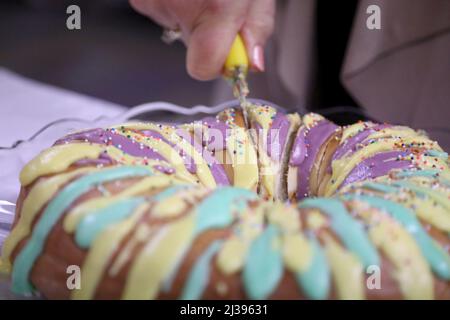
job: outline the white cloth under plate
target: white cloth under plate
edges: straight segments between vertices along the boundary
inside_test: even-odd
[[[27,140],[39,130],[49,123],[62,118],[77,118],[91,121],[106,115],[113,117],[123,112],[125,107],[40,83],[20,76],[5,69],[0,69],[0,147],[9,147],[19,140]],[[19,188],[18,174],[22,166],[41,150],[49,146],[53,142],[42,137],[38,143],[22,144],[13,150],[0,149],[0,200],[15,201]],[[70,123],[64,123],[59,130],[70,129]],[[75,129],[80,126],[82,122],[73,121],[72,125]]]

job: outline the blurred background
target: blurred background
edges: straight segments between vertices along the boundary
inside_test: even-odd
[[[250,75],[251,97],[269,100],[287,109],[305,113],[309,111],[320,113],[341,126],[361,120],[385,121],[424,129],[446,148],[450,148],[450,129],[448,125],[448,74],[445,70],[448,47],[449,21],[448,0],[431,1],[421,0],[407,1],[408,7],[403,7],[387,0],[372,0],[386,7],[386,27],[378,32],[366,30],[364,4],[372,4],[371,0],[321,1],[278,1],[277,6],[276,32],[266,47],[266,73]],[[180,41],[169,46],[161,40],[162,29],[147,18],[134,11],[126,0],[0,0],[0,148],[3,136],[13,136],[11,129],[27,120],[35,126],[28,131],[34,132],[46,124],[70,113],[80,115],[79,109],[92,110],[90,104],[79,100],[69,103],[69,98],[77,93],[109,103],[115,107],[132,107],[146,102],[165,101],[181,106],[212,105],[231,99],[231,90],[223,80],[201,82],[190,78],[185,69],[186,49]],[[369,56],[368,64],[347,74],[347,88],[342,83],[344,59],[354,29],[362,42],[350,52],[359,57]],[[81,30],[66,29],[67,7],[73,3],[81,7]],[[69,90],[67,96],[58,96],[42,83]],[[47,111],[46,115],[28,113],[35,106]],[[22,139],[30,134],[20,129],[15,138]],[[35,100],[45,91],[47,95],[45,101]],[[153,114],[142,119],[159,119]],[[111,115],[99,107],[100,114]],[[366,43],[387,44],[371,46]],[[96,115],[89,114],[89,118],[94,119]],[[26,81],[27,77],[38,82]],[[168,116],[161,112],[161,119]],[[360,61],[353,56],[352,61]]]
[[[199,82],[190,78],[185,69],[185,47],[180,41],[169,46],[161,41],[162,29],[150,20],[135,12],[125,0],[0,0],[0,66],[35,80],[126,106],[132,106],[151,101],[165,101],[184,106],[210,103],[213,82]],[[66,7],[72,3],[81,6],[81,30],[70,31],[66,27]]]

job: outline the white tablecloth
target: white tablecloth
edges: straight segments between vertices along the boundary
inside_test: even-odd
[[[19,140],[27,140],[35,133],[46,125],[56,120],[64,118],[77,118],[92,121],[102,116],[113,117],[123,112],[126,108],[115,104],[36,82],[22,77],[5,69],[0,69],[0,147],[9,147]],[[18,174],[22,166],[41,150],[52,144],[59,131],[82,126],[82,122],[75,121],[63,123],[60,130],[56,130],[46,136],[39,138],[39,143],[22,144],[13,150],[0,149],[0,200],[15,201],[19,188]]]

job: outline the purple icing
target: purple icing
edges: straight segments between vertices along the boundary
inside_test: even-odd
[[[304,134],[305,136],[305,129],[303,126],[298,133],[296,138],[293,144],[291,155],[289,163],[292,166],[298,166],[303,162],[307,152],[307,151]]]
[[[197,168],[194,160],[181,149],[174,144],[164,138],[159,132],[152,130],[144,130],[142,131],[141,131],[145,136],[154,138],[155,139],[160,140],[169,145],[175,150],[177,150],[179,154],[182,158],[184,164],[186,168],[190,173],[194,174],[197,172]]]
[[[345,142],[338,147],[333,155],[332,160],[337,160],[344,156],[345,154],[354,152],[358,149],[358,145],[361,143],[370,135],[385,128],[390,127],[390,125],[384,124],[377,124],[373,126],[365,128],[360,132],[349,138],[345,140]]]
[[[277,161],[281,161],[281,157],[287,138],[288,132],[290,127],[290,123],[287,117],[281,112],[277,112],[272,124],[271,128],[268,133],[267,140],[267,151],[269,156],[273,159]]]
[[[223,167],[214,156],[211,155],[209,150],[203,148],[200,144],[196,142],[190,134],[184,130],[178,128],[177,134],[184,139],[190,142],[194,147],[197,152],[201,154],[204,159],[207,163],[215,180],[218,185],[230,185],[229,180]]]
[[[302,199],[308,196],[310,191],[309,188],[309,183],[312,166],[321,147],[336,130],[338,126],[326,120],[322,120],[309,130],[307,130],[303,127],[299,132],[295,140],[293,150],[290,161],[290,165],[296,166],[298,167],[297,186],[297,198]]]
[[[350,183],[367,179],[371,179],[388,174],[391,170],[396,169],[404,169],[409,168],[413,166],[410,160],[402,159],[410,153],[407,151],[390,151],[388,152],[379,153],[373,156],[362,161],[355,167],[352,170],[339,187],[342,187]]]
[[[112,145],[120,149],[127,154],[138,157],[146,157],[149,159],[162,160],[166,160],[166,159],[149,147],[141,144],[122,135],[116,133],[114,129],[106,130],[98,128],[69,135],[57,141],[55,145],[66,143],[76,140],[84,141],[92,143],[108,145]]]
[[[148,146],[143,145],[124,136],[116,133],[114,129],[108,130],[97,128],[69,135],[57,141],[54,145],[58,145],[78,140],[93,143],[108,145],[113,145],[130,155],[140,157],[147,157],[148,159],[167,160]],[[218,185],[230,185],[229,181],[224,169],[213,156],[207,152],[203,151],[200,145],[194,143],[194,148],[201,153],[210,166],[212,173]],[[104,153],[102,153],[98,159],[83,159],[76,162],[80,165],[103,164],[109,164],[113,161]],[[194,160],[182,150],[180,150],[180,155],[185,161],[185,165],[188,171],[192,173],[196,172],[197,168]],[[159,132],[152,130],[146,130],[140,132],[148,137],[161,140],[168,144],[175,149],[176,145],[166,140]],[[173,168],[157,165],[153,167],[158,171],[169,174],[175,173]],[[192,137],[188,133],[180,135],[181,129],[177,132],[183,139],[190,141],[193,145]]]
[[[227,124],[221,121],[220,121],[213,117],[206,117],[200,122],[207,126],[209,135],[208,139],[205,143],[208,150],[215,151],[224,150],[226,147],[227,130],[229,129]]]

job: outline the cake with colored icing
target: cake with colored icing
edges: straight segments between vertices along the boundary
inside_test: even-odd
[[[192,123],[173,126],[151,123],[131,123],[73,133],[62,138],[27,164],[20,174],[22,189],[17,204],[14,226],[2,249],[1,269],[11,274],[12,290],[18,294],[38,294],[51,299],[450,299],[450,175],[448,155],[422,132],[405,127],[362,122],[342,128],[316,114],[286,115],[270,106],[254,105],[245,114],[238,108],[227,109],[216,116]],[[80,266],[80,287],[69,289],[67,269],[72,266]]]
[[[258,191],[259,195],[267,199],[287,199],[287,186],[285,181],[286,171],[289,154],[294,137],[300,124],[300,118],[298,114],[289,114],[287,115],[271,106],[261,105],[249,108],[247,113],[248,119],[249,131],[258,153],[258,161],[260,182]]]

